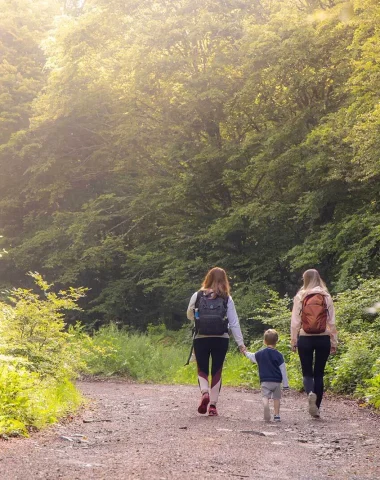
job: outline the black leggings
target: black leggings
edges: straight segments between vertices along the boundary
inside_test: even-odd
[[[228,348],[229,342],[229,338],[211,337],[206,337],[204,338],[198,338],[194,340],[194,351],[196,358],[198,369],[198,382],[202,393],[209,392],[210,394],[210,403],[216,406],[221,386],[221,378],[223,365]],[[211,389],[209,389],[209,384],[208,380],[209,372],[209,364],[210,356],[212,361],[211,370]]]
[[[320,407],[324,391],[324,381],[323,381],[325,366],[329,356],[331,347],[329,335],[313,336],[305,336],[301,335],[298,340],[298,351],[301,363],[303,378],[304,388],[307,394],[313,392],[317,395],[317,399],[316,403],[318,408]]]

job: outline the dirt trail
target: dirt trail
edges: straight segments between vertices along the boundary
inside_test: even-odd
[[[195,386],[138,385],[120,382],[84,382],[79,385],[90,402],[82,414],[69,423],[55,426],[26,440],[16,439],[1,442],[0,459],[0,480],[108,479],[115,480],[135,479],[152,480],[177,479],[286,479],[311,480],[338,479],[380,479],[380,419],[352,402],[328,398],[324,403],[323,420],[313,420],[306,414],[305,396],[292,392],[283,400],[281,424],[265,424],[262,420],[260,393],[232,388],[223,388],[219,404],[220,417],[200,416],[196,411],[198,392]]]

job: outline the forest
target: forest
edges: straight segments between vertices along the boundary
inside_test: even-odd
[[[140,335],[153,327],[179,331],[186,322],[185,312],[190,295],[197,290],[207,270],[217,264],[227,270],[244,332],[253,342],[258,320],[288,333],[289,306],[306,268],[317,268],[337,301],[344,374],[336,390],[349,393],[368,387],[380,405],[379,299],[380,292],[380,4],[375,0],[0,0],[0,251],[0,281],[6,306],[10,289],[32,289],[36,278],[46,293],[52,283],[56,292],[76,292],[74,314],[65,309],[65,324],[74,325],[79,319],[88,331],[116,323]],[[362,370],[355,381],[351,378],[360,363]],[[3,353],[15,355],[2,345]]]

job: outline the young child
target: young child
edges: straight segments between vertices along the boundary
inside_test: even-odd
[[[278,341],[278,333],[273,329],[265,330],[264,339],[265,348],[255,353],[245,352],[245,356],[253,362],[258,364],[264,410],[264,420],[269,422],[271,418],[269,404],[269,399],[273,397],[274,405],[274,421],[280,422],[281,381],[283,384],[283,389],[289,389],[284,359],[282,354],[276,350],[276,345]]]

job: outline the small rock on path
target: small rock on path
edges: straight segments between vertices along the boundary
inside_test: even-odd
[[[361,410],[354,402],[329,398],[324,401],[322,420],[314,420],[308,416],[305,396],[292,392],[282,400],[281,424],[262,422],[261,393],[233,388],[223,388],[218,406],[220,417],[201,416],[196,411],[199,394],[196,386],[139,385],[118,381],[94,382],[80,382],[79,387],[89,400],[86,410],[71,422],[57,425],[28,439],[15,439],[1,442],[0,459],[0,476],[2,480],[84,480],[118,480],[221,479],[342,480],[378,480],[380,476],[380,417],[367,410]]]

